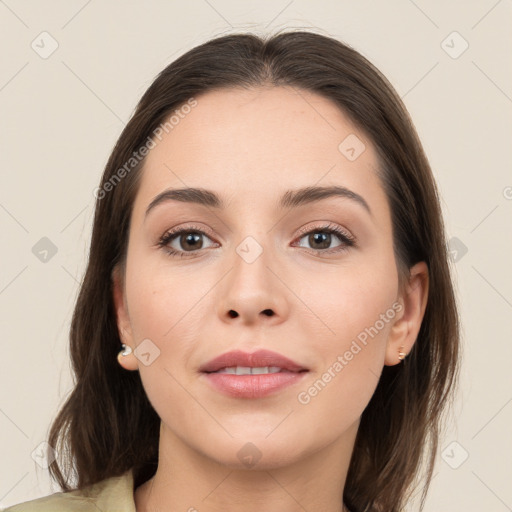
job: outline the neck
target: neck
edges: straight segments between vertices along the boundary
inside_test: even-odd
[[[134,497],[137,512],[154,512],[162,510],[169,512],[227,512],[243,508],[245,512],[254,512],[262,510],[269,512],[303,512],[307,510],[322,510],[326,512],[345,512],[343,505],[343,490],[358,427],[358,421],[331,443],[312,453],[304,454],[297,460],[284,466],[276,462],[257,469],[260,463],[248,470],[222,464],[193,449],[162,424],[159,449],[159,463],[155,476],[136,489]]]

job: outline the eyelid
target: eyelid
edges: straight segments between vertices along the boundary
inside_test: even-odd
[[[329,222],[320,225],[304,227],[299,229],[299,238],[303,236],[312,232],[319,231],[331,231],[339,235],[345,237],[349,241],[354,242],[356,241],[356,237],[352,235],[349,231],[342,227],[336,224]]]
[[[357,239],[349,231],[342,227],[329,221],[324,221],[324,224],[319,225],[303,227],[298,230],[298,234],[302,235],[310,233],[313,230],[330,229],[341,233],[346,236],[347,239]],[[191,223],[191,224],[180,225],[166,230],[162,236],[179,232],[186,230],[203,232],[212,238],[216,238],[212,230],[206,226]]]
[[[206,235],[214,240],[215,236],[212,230],[205,226],[200,225],[192,223],[192,224],[179,225],[179,226],[166,230],[162,237],[162,238],[166,236],[176,234],[185,231],[196,231],[202,234],[206,234]]]
[[[200,253],[202,249],[188,252],[174,249],[167,247],[171,240],[174,239],[182,233],[193,232],[197,232],[202,235],[207,236],[214,244],[218,244],[210,229],[206,227],[193,224],[185,224],[187,225],[182,225],[166,230],[159,238],[156,244],[157,247],[166,249],[169,252],[192,256]]]

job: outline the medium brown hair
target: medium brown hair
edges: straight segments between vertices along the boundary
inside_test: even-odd
[[[373,397],[362,415],[344,491],[344,501],[352,512],[399,512],[407,501],[425,458],[425,475],[421,483],[423,505],[431,478],[445,411],[457,380],[459,364],[459,323],[439,198],[432,172],[406,108],[386,78],[357,51],[335,39],[310,32],[292,30],[264,38],[251,34],[233,34],[215,38],[190,50],[165,68],[144,94],[119,138],[104,170],[97,199],[88,264],[73,315],[70,333],[70,351],[75,379],[74,387],[51,426],[48,442],[59,452],[59,458],[48,469],[64,491],[78,489],[133,469],[135,487],[152,477],[157,469],[160,419],[147,398],[138,372],[125,371],[117,362],[120,341],[113,304],[112,274],[126,257],[130,218],[144,159],[114,183],[113,179],[171,114],[190,100],[215,89],[238,87],[285,86],[313,92],[330,100],[373,142],[380,162],[376,170],[389,201],[392,219],[394,251],[401,281],[415,262],[426,261],[429,273],[428,301],[417,340],[405,361],[395,366],[385,366]]]

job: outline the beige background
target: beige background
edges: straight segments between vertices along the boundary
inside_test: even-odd
[[[510,64],[512,4],[511,0],[447,1],[406,0],[376,1],[279,0],[269,1],[193,0],[188,2],[68,0],[40,2],[0,0],[0,123],[1,156],[0,227],[2,234],[0,275],[1,348],[0,425],[0,508],[57,491],[37,456],[37,447],[45,438],[51,420],[71,387],[67,334],[73,305],[86,260],[93,210],[93,193],[113,145],[138,100],[160,70],[188,49],[218,34],[251,30],[262,33],[288,27],[306,27],[349,43],[375,63],[393,83],[411,113],[439,183],[449,236],[457,257],[454,263],[464,331],[464,365],[459,396],[439,451],[435,476],[425,511],[430,512],[476,511],[497,512],[512,510],[512,397],[511,252],[512,202],[511,148],[512,72]],[[58,250],[44,254],[46,236]],[[59,46],[48,56],[53,44]]]

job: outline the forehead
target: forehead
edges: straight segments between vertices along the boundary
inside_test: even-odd
[[[274,203],[281,190],[317,185],[324,186],[336,184],[350,188],[372,203],[386,202],[383,191],[375,173],[377,162],[375,150],[371,142],[332,101],[309,91],[288,87],[262,87],[253,89],[224,89],[207,92],[195,98],[197,105],[174,117],[167,130],[146,157],[138,196],[135,207],[147,206],[156,195],[168,188],[199,187],[215,190],[224,197],[241,202],[267,199]]]

